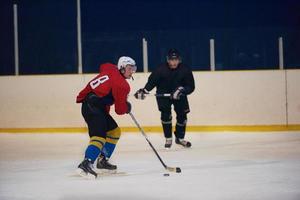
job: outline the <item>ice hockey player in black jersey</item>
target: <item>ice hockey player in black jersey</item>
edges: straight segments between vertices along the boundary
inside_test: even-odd
[[[145,99],[146,96],[155,86],[157,90],[157,94],[164,94],[168,93],[171,94],[171,98],[161,97],[156,97],[158,108],[161,113],[161,121],[164,133],[166,139],[165,148],[170,148],[172,144],[172,119],[171,108],[173,104],[176,115],[176,121],[177,121],[174,134],[175,136],[175,143],[183,146],[188,148],[191,147],[191,142],[184,140],[185,136],[186,127],[187,119],[187,113],[190,112],[187,95],[191,94],[195,90],[194,78],[191,69],[185,65],[181,61],[181,57],[177,49],[169,49],[167,56],[167,62],[161,65],[154,70],[150,75],[146,84],[144,88],[139,89],[135,94],[135,98],[140,99]]]

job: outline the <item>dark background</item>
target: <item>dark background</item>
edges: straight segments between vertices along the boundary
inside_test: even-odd
[[[142,38],[146,38],[148,45],[149,66],[150,70],[165,60],[166,51],[170,48],[176,48],[181,51],[184,62],[188,64],[195,70],[209,70],[209,39],[215,39],[216,70],[225,70],[272,69],[278,69],[278,38],[283,36],[285,67],[289,69],[300,68],[300,0],[294,0],[260,0],[228,1],[214,0],[171,0],[133,0],[127,1],[123,0],[81,0],[82,43],[83,53],[83,73],[97,72],[100,63],[109,62],[116,63],[119,56],[128,55],[134,58],[138,65],[138,71],[142,71]],[[20,74],[59,74],[78,73],[77,46],[76,0],[20,0],[16,2],[18,7]],[[0,75],[6,75],[14,74],[13,5],[13,1],[2,0],[0,4]]]

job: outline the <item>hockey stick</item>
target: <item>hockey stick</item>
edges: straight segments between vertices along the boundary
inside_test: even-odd
[[[154,94],[154,96],[159,97],[171,97],[171,94],[165,93],[167,94]]]
[[[181,173],[181,169],[178,167],[170,167],[165,164],[152,144],[143,130],[137,121],[134,116],[131,112],[127,113],[129,114],[136,125],[142,134],[145,138],[148,143],[158,158],[165,169],[171,172]]]
[[[149,96],[162,97],[169,97],[170,99],[171,95],[170,93],[157,94],[153,94],[149,93],[144,95]],[[130,96],[135,96],[132,94],[130,94]]]
[[[151,94],[149,93],[145,95],[149,96],[162,97],[167,97],[171,98],[172,94],[168,93],[155,94]],[[186,94],[182,94],[181,96],[188,96]]]

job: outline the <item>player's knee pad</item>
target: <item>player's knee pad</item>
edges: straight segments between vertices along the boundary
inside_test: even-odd
[[[161,112],[161,120],[162,124],[171,124],[172,122],[172,117],[171,112]]]
[[[90,139],[89,145],[92,145],[100,149],[101,150],[105,144],[106,143],[106,139],[102,137],[96,136],[92,136]]]
[[[177,119],[176,117],[177,121],[176,125],[181,126],[186,126],[187,122],[187,115],[185,114],[180,114],[182,115],[177,115]]]

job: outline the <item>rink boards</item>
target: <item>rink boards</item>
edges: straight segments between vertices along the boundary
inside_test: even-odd
[[[224,130],[235,131],[265,131],[300,130],[300,94],[298,90],[300,83],[300,70],[263,70],[260,71],[194,72],[196,90],[189,98],[191,111],[188,116],[188,131],[220,131]],[[80,104],[75,103],[76,95],[95,74],[75,75],[47,75],[25,76],[6,76],[0,77],[1,102],[0,107],[1,112],[0,119],[0,132],[81,132],[86,131],[86,125],[80,113]],[[136,73],[134,81],[129,80],[131,87],[131,94],[128,98],[133,106],[133,113],[143,127],[150,131],[160,131],[160,114],[157,108],[155,97],[148,97],[143,101],[134,99],[132,94],[146,83],[149,74],[143,73]],[[129,116],[115,116],[113,106],[111,112],[123,131],[137,131]]]

